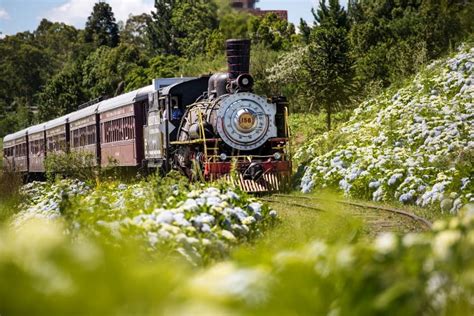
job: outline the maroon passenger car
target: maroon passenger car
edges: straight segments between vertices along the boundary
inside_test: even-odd
[[[97,158],[96,162],[100,164],[100,160],[96,157],[100,157],[100,141],[99,137],[100,133],[99,117],[97,112],[99,104],[95,104],[82,109],[69,115],[69,127],[70,133],[69,142],[70,150],[76,152],[82,152],[90,154]]]
[[[133,167],[141,165],[144,156],[143,147],[143,130],[145,110],[148,100],[148,93],[153,92],[153,86],[148,86],[141,89],[127,93],[118,97],[100,102],[98,109],[98,113],[100,116],[101,147],[100,157],[102,166],[106,166],[111,163],[118,166]]]
[[[41,173],[45,172],[44,163],[44,159],[46,154],[45,137],[45,127],[44,123],[28,128],[28,156],[29,164],[28,173]]]
[[[27,172],[28,170],[27,140],[27,129],[15,133],[4,138],[4,160],[3,165],[7,170],[19,172]]]

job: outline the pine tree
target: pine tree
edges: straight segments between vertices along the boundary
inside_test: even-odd
[[[347,14],[343,7],[340,5],[339,0],[329,0],[329,5],[330,6],[326,5],[326,0],[322,0],[319,4],[319,8],[316,10],[312,9],[312,13],[315,20],[316,24],[320,26],[327,25],[333,25],[336,27],[343,27],[347,29],[349,25],[348,26],[348,21]]]
[[[303,19],[301,17],[299,27],[299,32],[301,35],[301,36],[303,43],[308,44],[311,31],[311,27],[308,26],[307,22]]]
[[[363,22],[365,18],[361,3],[361,0],[349,0],[347,6],[347,12],[348,18],[350,25],[351,25]]]
[[[94,5],[93,10],[86,23],[85,32],[84,34],[86,43],[87,42],[95,43],[98,46],[103,46],[116,47],[120,40],[119,33],[119,29],[110,5],[104,2],[99,2]]]
[[[133,16],[131,14],[126,22],[126,23],[121,31],[121,42],[124,43],[134,45],[138,47],[143,50],[149,50],[149,40],[147,32],[147,27],[151,20],[151,16],[145,13],[142,14]]]
[[[329,0],[329,6],[326,6],[325,0],[323,0],[317,12],[313,11],[317,25],[311,33],[308,57],[306,61],[306,66],[309,73],[308,79],[310,87],[313,92],[313,96],[319,105],[320,109],[324,109],[327,115],[326,121],[328,130],[331,130],[331,115],[348,104],[350,99],[353,73],[352,72],[352,62],[349,53],[349,46],[347,38],[348,24],[347,14],[337,0]]]
[[[152,17],[147,27],[149,39],[153,50],[159,54],[179,54],[178,42],[175,36],[175,28],[173,24],[173,12],[179,0],[155,0],[155,11],[151,13]]]

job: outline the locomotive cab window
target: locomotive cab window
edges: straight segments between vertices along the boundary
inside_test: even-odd
[[[184,112],[182,108],[181,109],[181,104],[179,96],[171,96],[169,105],[170,117],[169,117],[172,122],[179,122],[184,114]]]
[[[167,105],[167,98],[165,97],[160,97],[159,102],[159,109],[161,120],[164,121],[165,117],[165,115],[167,115],[166,107]]]

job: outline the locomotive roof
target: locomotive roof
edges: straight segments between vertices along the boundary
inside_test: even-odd
[[[180,78],[183,79],[175,83],[165,87],[161,90],[160,94],[163,95],[167,95],[171,93],[171,91],[183,84],[188,82],[197,80],[198,81],[203,79],[201,78],[207,78],[208,81],[209,77],[188,77],[186,78]]]
[[[100,102],[84,108],[80,110],[73,112],[69,114],[69,122],[73,122],[92,115],[96,114],[99,106],[100,104]]]
[[[153,84],[156,90],[164,89],[166,87],[173,85],[177,83],[183,83],[181,82],[192,80],[197,78],[195,77],[176,77],[172,78],[159,78],[153,79]]]
[[[60,117],[44,123],[46,131],[47,130],[66,124],[68,120],[70,115],[66,115],[61,117]]]
[[[29,135],[35,134],[36,133],[41,132],[45,130],[45,123],[42,123],[38,124],[28,128],[27,131]]]
[[[148,93],[155,91],[153,85],[149,85],[140,89],[132,91],[122,95],[109,99],[103,101],[99,103],[98,109],[98,113],[102,113],[114,109],[146,99],[148,99]]]
[[[23,129],[23,130],[7,135],[4,138],[4,142],[10,141],[13,140],[26,136],[27,129]]]

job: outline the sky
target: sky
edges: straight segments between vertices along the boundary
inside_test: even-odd
[[[62,22],[73,25],[78,28],[84,28],[85,22],[92,10],[93,5],[98,0],[0,0],[0,28],[1,36],[10,35],[27,30],[34,31],[43,17],[55,22]],[[287,10],[289,15],[289,20],[297,26],[301,17],[311,23],[313,20],[311,13],[311,8],[318,2],[315,0],[260,0],[257,6],[264,10],[268,9]],[[152,11],[154,0],[105,0],[111,5],[117,21],[125,21],[129,14],[138,14]],[[342,3],[348,2],[343,0]]]

